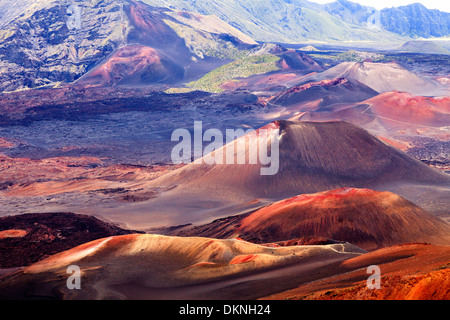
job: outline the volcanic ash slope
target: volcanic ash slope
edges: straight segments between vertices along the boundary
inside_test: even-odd
[[[50,257],[2,279],[0,286],[0,297],[4,299],[31,297],[37,298],[41,297],[65,299],[122,299],[159,298],[163,291],[154,290],[175,288],[178,293],[182,292],[181,287],[221,280],[226,284],[225,280],[242,276],[254,275],[278,267],[298,265],[308,269],[308,266],[322,266],[344,260],[366,251],[347,243],[318,246],[302,246],[274,248],[257,245],[240,240],[218,240],[207,238],[193,238],[171,237],[156,235],[135,235],[102,238]],[[68,276],[67,268],[72,265],[80,266],[81,272],[81,290],[69,290],[66,285]],[[276,271],[271,277],[278,276]],[[202,287],[196,286],[202,292]]]

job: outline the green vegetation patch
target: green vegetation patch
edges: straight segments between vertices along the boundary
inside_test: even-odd
[[[172,88],[170,88],[165,91],[164,92],[168,94],[172,94],[187,93],[195,91],[195,90],[196,89],[192,88],[174,87]]]
[[[335,57],[338,61],[362,62],[366,60],[370,60],[374,62],[379,62],[384,60],[385,56],[381,54],[370,52],[363,52],[352,50],[348,51],[340,54]]]
[[[224,82],[240,78],[247,78],[253,75],[262,74],[281,69],[277,66],[277,62],[281,59],[277,56],[273,55],[268,55],[258,55],[245,57],[222,66],[212,71],[205,75],[199,80],[188,83],[186,86],[199,90],[218,93],[224,91],[220,87]]]

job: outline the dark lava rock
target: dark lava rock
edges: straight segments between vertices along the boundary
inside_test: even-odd
[[[34,213],[4,217],[0,218],[0,231],[11,230],[22,230],[28,233],[22,237],[12,237],[0,238],[0,268],[10,268],[30,265],[49,256],[72,248],[87,242],[111,236],[123,235],[135,233],[145,233],[143,232],[123,229],[110,223],[104,222],[92,216],[82,215],[71,213]]]

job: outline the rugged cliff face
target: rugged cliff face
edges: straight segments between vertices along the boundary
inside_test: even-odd
[[[23,13],[4,26],[0,32],[0,39],[1,75],[3,79],[0,90],[5,91],[42,86],[60,81],[71,82],[75,80],[96,64],[100,60],[110,54],[118,47],[126,42],[126,35],[122,26],[126,26],[128,21],[124,17],[121,3],[117,1],[100,1],[95,5],[86,5],[81,12],[75,13],[69,2],[64,5],[59,1],[48,0],[27,6]],[[80,23],[70,23],[79,19]]]
[[[430,10],[421,4],[417,3],[411,5],[394,8],[384,9],[380,12],[381,24],[385,29],[398,34],[413,37],[435,37],[448,36],[450,32],[450,13],[438,11],[439,10]]]
[[[70,83],[78,79],[89,71],[105,64],[112,65],[119,56],[122,67],[106,70],[103,78],[94,82],[113,84],[131,78],[135,84],[145,83],[175,82],[185,77],[184,68],[197,62],[196,69],[211,69],[222,61],[239,54],[240,50],[257,45],[254,41],[237,30],[216,18],[173,11],[169,9],[151,7],[140,2],[124,0],[102,0],[88,3],[80,2],[46,0],[35,3],[30,1],[20,3],[23,13],[9,9],[5,10],[1,18],[3,24],[0,30],[0,74],[2,78],[0,91],[6,91],[50,85],[54,86],[60,82]],[[140,46],[145,46],[144,50],[152,52],[153,58],[143,62],[141,58],[143,50]],[[208,67],[202,64],[209,58],[217,60],[215,65]],[[147,75],[155,70],[163,74],[153,79]]]
[[[418,3],[411,4],[406,6],[387,8],[377,12],[375,8],[364,6],[345,0],[338,0],[324,6],[325,10],[332,15],[341,19],[346,22],[362,26],[367,25],[367,23],[376,24],[380,27],[388,31],[401,35],[411,37],[439,37],[448,35],[450,31],[450,13],[427,9],[426,7]]]

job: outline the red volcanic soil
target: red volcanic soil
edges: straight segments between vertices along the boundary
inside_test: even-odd
[[[300,115],[300,119],[306,121],[347,121],[364,128],[380,136],[380,139],[401,150],[405,150],[414,145],[398,141],[395,137],[404,136],[421,136],[445,141],[446,130],[442,128],[450,125],[450,97],[439,97],[433,98],[429,97],[415,96],[406,92],[393,91],[380,94],[359,103],[352,103],[330,106],[326,108],[320,108],[320,103],[316,106],[311,107],[304,103],[299,106],[289,106],[291,114],[297,111],[306,111]]]
[[[99,85],[130,84],[171,83],[182,79],[184,73],[184,69],[154,49],[143,45],[132,45],[120,49],[113,54],[107,61],[81,78],[78,83],[85,85]]]
[[[317,82],[311,82],[303,85],[297,86],[295,86],[283,92],[281,92],[267,100],[269,101],[280,102],[279,98],[283,96],[304,91],[313,87],[328,87],[342,84],[347,82],[349,81],[343,78],[338,78],[340,79],[328,80],[324,80]]]
[[[248,262],[253,261],[255,260],[256,256],[252,254],[248,254],[250,255],[244,255],[238,256],[232,259],[229,263],[231,265],[235,264],[239,264]]]
[[[264,298],[269,300],[288,299],[300,299],[349,300],[450,300],[450,246],[439,246],[419,244],[408,244],[385,248],[375,251],[344,261],[332,271],[335,274],[318,281],[304,284],[294,289],[269,296]],[[370,274],[366,273],[369,265],[379,265],[381,272],[381,290],[370,290],[367,286],[367,280]]]
[[[402,91],[409,92],[416,95],[435,96],[448,95],[449,89],[438,82],[424,78],[414,73],[407,70],[396,63],[375,63],[366,61],[364,62],[344,62],[338,65],[316,75],[303,79],[302,84],[313,81],[318,81],[327,79],[344,78],[353,81],[357,81],[367,86],[380,93],[394,91]]]
[[[236,230],[239,236],[250,241],[263,242],[272,242],[306,236],[318,236],[336,240],[349,242],[368,250],[372,250],[391,245],[412,242],[422,242],[429,241],[437,244],[450,243],[450,225],[436,218],[421,208],[406,200],[390,192],[381,192],[365,189],[344,188],[336,190],[304,195],[281,201],[252,213],[243,219],[240,226]]]
[[[12,148],[16,146],[17,145],[13,142],[5,138],[0,137],[0,148]]]
[[[390,139],[383,137],[378,137],[379,139],[388,144],[400,150],[404,151],[411,147],[409,143],[401,141],[397,141],[392,139]]]
[[[326,87],[343,84],[348,82],[349,81],[344,78],[338,78],[340,79],[328,80],[323,80],[318,82],[314,82],[308,83],[304,85],[298,86],[296,86],[282,93],[276,95],[275,97],[278,97],[284,94],[289,94],[306,90],[312,87],[318,87],[323,86],[321,87]]]
[[[371,106],[371,113],[378,116],[398,121],[414,124],[438,127],[450,125],[450,97],[435,98],[427,97],[415,96],[406,92],[395,92],[386,92],[363,102]]]
[[[220,85],[220,88],[224,90],[233,91],[241,87],[243,87],[247,85],[248,83],[244,80],[229,80],[231,81],[227,81]]]
[[[93,157],[60,157],[43,159],[39,160],[26,158],[11,158],[0,154],[0,190],[3,196],[37,196],[57,194],[76,191],[80,192],[97,191],[104,194],[113,193],[117,189],[119,196],[133,197],[126,191],[141,181],[149,181],[171,170],[171,165],[138,166],[124,165],[107,165],[100,159]]]
[[[0,239],[11,238],[19,238],[23,237],[28,234],[28,232],[24,230],[20,230],[12,229],[10,230],[6,230],[0,231]]]

